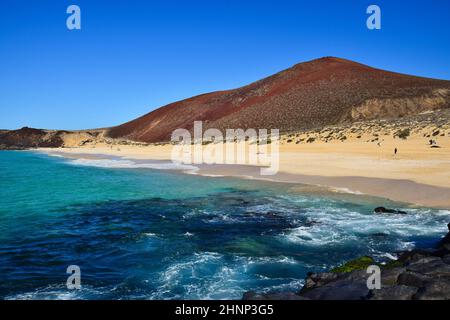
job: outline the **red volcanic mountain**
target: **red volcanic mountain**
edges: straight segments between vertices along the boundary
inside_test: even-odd
[[[233,129],[264,128],[268,129],[277,128],[282,132],[313,128],[349,122],[383,118],[396,118],[419,113],[425,111],[450,107],[450,81],[437,80],[400,74],[377,69],[351,61],[332,57],[328,57],[298,64],[274,75],[237,89],[208,93],[170,104],[149,113],[137,119],[110,129],[108,135],[114,138],[125,138],[136,141],[151,142],[169,141],[173,131],[179,128],[192,129],[195,120],[204,120],[204,128]]]

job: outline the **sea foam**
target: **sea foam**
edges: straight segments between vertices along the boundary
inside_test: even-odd
[[[180,164],[182,163],[162,162],[136,162],[131,160],[123,159],[85,159],[82,158],[70,160],[68,163],[72,165],[85,166],[89,166],[103,168],[126,169],[141,169],[139,168],[162,170],[179,170],[189,172],[194,172],[199,169],[195,166]]]

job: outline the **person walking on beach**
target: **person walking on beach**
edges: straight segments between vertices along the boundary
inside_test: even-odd
[[[398,150],[396,147],[394,150],[394,154],[396,157]]]

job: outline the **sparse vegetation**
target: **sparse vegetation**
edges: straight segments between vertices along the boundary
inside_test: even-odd
[[[373,258],[368,256],[364,256],[353,260],[352,260],[342,265],[331,270],[332,273],[346,273],[351,272],[355,270],[363,270],[367,269],[367,267],[374,264],[375,262]]]
[[[401,139],[406,140],[410,135],[410,129],[408,128],[403,128],[405,129],[398,130],[394,135],[394,137],[397,137]]]

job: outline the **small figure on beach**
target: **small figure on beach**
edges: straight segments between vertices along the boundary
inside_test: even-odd
[[[394,150],[394,155],[397,155],[398,149],[396,147]]]

